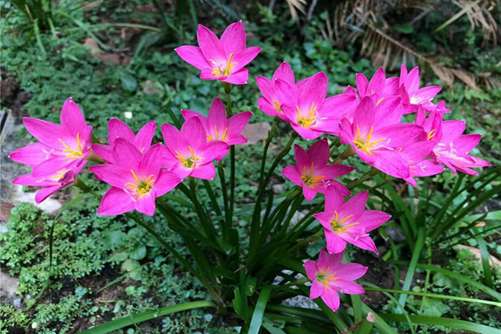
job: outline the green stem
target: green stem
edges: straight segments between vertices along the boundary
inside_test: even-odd
[[[231,227],[234,212],[235,194],[235,147],[234,145],[230,147],[230,199],[229,204],[230,202],[229,209],[230,213],[229,214],[230,221],[229,223]],[[228,84],[224,84],[225,98],[225,105],[227,113],[227,117],[231,117],[233,113],[232,110],[232,94],[231,96],[232,85]]]

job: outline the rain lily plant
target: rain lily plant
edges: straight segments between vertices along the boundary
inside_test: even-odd
[[[231,309],[243,322],[245,330],[262,317],[263,307],[269,300],[271,312],[280,319],[281,301],[297,295],[309,295],[341,329],[345,320],[332,314],[345,307],[348,295],[365,294],[361,283],[356,283],[371,267],[348,262],[353,253],[346,250],[368,251],[377,256],[379,247],[385,243],[376,230],[389,222],[402,228],[411,248],[420,243],[416,226],[406,222],[409,218],[406,208],[392,209],[406,189],[420,188],[417,179],[442,173],[447,168],[454,173],[475,174],[490,163],[470,154],[480,140],[480,135],[465,135],[465,121],[443,119],[448,110],[443,101],[435,103],[433,99],[441,91],[439,86],[420,87],[420,76],[418,67],[409,70],[403,64],[399,77],[389,77],[379,68],[370,80],[360,72],[354,76],[355,87],[346,87],[341,94],[328,95],[328,75],[322,71],[304,79],[297,78],[289,64],[282,62],[271,78],[256,76],[256,83],[262,95],[255,106],[276,120],[264,144],[260,168],[256,168],[254,180],[244,180],[257,186],[254,194],[242,199],[235,193],[238,147],[247,143],[244,130],[253,115],[250,111],[242,110],[234,100],[234,85],[248,84],[249,74],[247,67],[260,51],[260,47],[247,47],[244,23],[236,22],[227,27],[219,39],[212,30],[199,24],[197,35],[198,46],[186,45],[174,49],[180,58],[200,71],[201,79],[222,81],[224,96],[214,98],[206,114],[189,110],[172,115],[172,122],[160,125],[163,142],[159,142],[155,120],[149,121],[136,133],[119,119],[109,119],[107,144],[92,139],[91,128],[85,121],[80,107],[70,98],[63,105],[60,125],[28,117],[23,120],[25,127],[39,141],[10,153],[10,158],[31,168],[31,172],[15,179],[13,183],[40,188],[35,198],[39,203],[65,186],[84,184],[78,177],[89,160],[92,165],[88,170],[99,180],[109,185],[96,212],[102,216],[126,215],[144,228],[205,286],[213,302],[223,313]],[[163,235],[173,231],[180,235],[190,256],[183,255],[165,241]],[[291,126],[289,140],[271,144],[278,132],[280,121]],[[359,175],[350,164],[357,157],[370,169],[364,176]],[[323,245],[317,260],[310,259],[309,246],[315,243]],[[162,215],[167,226],[160,226],[140,216]],[[190,203],[187,214],[180,211],[179,203]],[[286,182],[282,190],[272,186],[281,178]],[[184,120],[180,128],[174,126]]]

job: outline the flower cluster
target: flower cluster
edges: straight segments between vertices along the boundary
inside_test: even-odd
[[[335,136],[363,161],[375,169],[416,186],[415,178],[440,174],[446,166],[454,172],[458,171],[472,175],[478,173],[472,168],[489,166],[488,162],[470,155],[471,150],[480,142],[480,135],[464,135],[465,121],[444,120],[444,115],[449,111],[443,100],[434,104],[433,99],[441,91],[439,86],[420,87],[420,74],[417,66],[410,71],[402,64],[400,77],[387,77],[382,69],[378,69],[370,80],[359,72],[355,77],[356,87],[348,87],[340,94],[328,97],[328,77],[321,72],[297,82],[289,63],[281,63],[271,78],[257,77],[256,82],[262,95],[258,101],[258,108],[269,116],[276,117],[289,124],[300,137],[307,140],[313,140],[323,135]],[[360,266],[356,264],[341,264],[341,255],[348,244],[377,254],[377,248],[368,233],[390,220],[390,215],[381,211],[365,210],[368,192],[361,192],[345,200],[351,192],[335,179],[351,171],[351,167],[329,163],[329,145],[326,139],[314,142],[307,151],[296,145],[295,150],[296,164],[284,168],[283,176],[302,188],[305,200],[312,200],[318,192],[325,195],[325,209],[314,216],[323,227],[326,240],[326,250],[322,252],[317,262],[307,261],[305,267],[308,276],[313,282],[310,292],[311,299],[320,297],[334,312],[339,306],[338,292],[351,293],[363,293],[363,289],[358,285],[347,288],[342,284],[360,277],[366,272],[359,268],[348,278],[343,276],[342,270],[347,266]]]
[[[336,137],[363,161],[377,170],[416,186],[415,178],[440,174],[446,166],[451,170],[473,175],[477,173],[474,168],[488,166],[488,162],[469,154],[480,141],[480,134],[465,135],[465,121],[443,119],[448,110],[443,100],[435,104],[433,100],[440,90],[438,86],[420,87],[420,76],[418,67],[408,71],[404,64],[398,77],[387,77],[380,68],[370,80],[360,73],[355,76],[356,87],[348,87],[340,94],[328,97],[328,77],[323,71],[297,82],[289,63],[282,63],[270,79],[259,76],[255,80],[262,95],[257,106],[266,114],[286,122],[302,139],[313,140],[325,135]],[[135,211],[152,216],[155,212],[157,199],[176,187],[188,177],[212,180],[216,173],[214,164],[224,159],[232,146],[247,143],[243,131],[253,114],[249,111],[227,116],[223,102],[218,98],[214,99],[206,116],[190,110],[181,110],[184,122],[179,129],[171,124],[164,124],[160,127],[164,142],[153,143],[157,128],[155,121],[147,122],[136,134],[120,119],[109,119],[107,143],[92,143],[91,127],[87,125],[80,107],[70,98],[65,101],[60,114],[60,125],[28,117],[23,120],[26,129],[39,141],[10,153],[10,159],[31,167],[31,172],[14,179],[15,184],[39,187],[35,201],[40,202],[58,190],[75,182],[88,160],[100,162],[88,168],[97,178],[110,186],[102,198],[97,213],[105,217]],[[368,192],[352,194],[348,188],[340,183],[339,178],[351,172],[353,168],[330,161],[330,149],[328,137],[314,142],[307,150],[298,145],[294,146],[295,164],[284,167],[282,175],[301,188],[305,199],[310,202],[319,194],[324,196],[324,211],[313,215],[323,228],[327,248],[321,251],[317,261],[309,260],[304,263],[305,274],[311,281],[310,298],[320,298],[334,311],[340,306],[339,293],[356,294],[364,293],[363,287],[353,281],[365,275],[367,267],[354,263],[342,263],[342,256],[348,244],[377,254],[377,248],[369,233],[389,220],[391,215],[381,211],[367,210]],[[200,24],[197,31],[198,46],[181,46],[175,50],[179,57],[199,70],[201,79],[222,81],[228,90],[229,84],[240,85],[247,83],[249,74],[245,67],[261,52],[259,47],[247,47],[245,28],[241,21],[227,27],[220,38]]]

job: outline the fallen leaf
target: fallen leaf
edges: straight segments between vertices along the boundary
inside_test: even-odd
[[[248,140],[247,144],[256,144],[258,141],[266,139],[271,128],[270,124],[266,122],[263,122],[259,123],[247,124],[243,132],[243,134]]]

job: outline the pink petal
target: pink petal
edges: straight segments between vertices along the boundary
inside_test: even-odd
[[[458,138],[454,141],[454,146],[457,147],[458,152],[460,152],[463,154],[467,154],[474,148],[478,145],[481,139],[481,135],[477,134],[471,134],[469,135],[463,135]]]
[[[124,188],[126,183],[133,181],[132,175],[130,170],[123,168],[119,166],[115,165],[105,164],[107,165],[99,165],[93,166],[88,169],[95,174],[96,178],[116,188]]]
[[[133,131],[128,127],[128,125],[119,119],[115,118],[111,118],[108,123],[108,143],[112,145],[117,138],[122,138],[130,142],[133,142],[135,138]]]
[[[114,162],[113,149],[112,151],[111,145],[93,144],[92,147],[93,153],[97,155],[98,157],[107,162]]]
[[[71,134],[75,136],[82,131],[82,128],[86,127],[85,119],[79,107],[72,99],[73,98],[68,98],[64,103],[61,111],[60,118],[61,123],[64,127],[68,129]]]
[[[185,145],[185,141],[181,138],[181,134],[177,128],[170,124],[166,123],[161,126],[161,130],[164,140],[165,144],[171,152],[173,154],[180,149],[184,149]]]
[[[299,186],[302,186],[303,182],[302,183],[301,177],[296,168],[296,166],[292,165],[285,167],[282,172],[283,176],[288,179],[293,183]]]
[[[170,172],[164,171],[162,171],[159,176],[155,182],[154,188],[156,197],[162,196],[173,189],[182,181],[179,177],[174,174]]]
[[[213,73],[211,68],[207,69],[205,69],[201,70],[200,75],[200,79],[205,80],[218,80],[222,79],[220,77],[216,77]]]
[[[325,194],[325,201],[324,206],[325,204],[325,212],[327,212],[331,213],[339,209],[343,203],[343,197],[336,191],[332,190],[328,190]]]
[[[321,297],[325,304],[334,312],[335,312],[339,309],[340,303],[340,299],[338,294],[335,290],[331,289],[327,289]]]
[[[215,34],[211,30],[204,26],[199,24],[197,31],[197,39],[201,52],[208,61],[209,62],[221,60],[226,59],[225,53],[223,48],[219,40]]]
[[[362,73],[357,73],[355,76],[355,83],[360,96],[361,97],[363,97],[367,95],[367,89],[369,82],[366,76]]]
[[[327,176],[332,179],[345,175],[351,172],[353,169],[352,167],[344,165],[339,165],[335,164],[337,165],[331,165],[324,168],[326,175]]]
[[[192,177],[197,178],[208,180],[210,180],[214,179],[216,172],[215,174],[215,169],[214,164],[210,163],[203,166],[194,169],[191,174]]]
[[[336,285],[341,291],[342,292],[346,294],[364,294],[365,292],[364,288],[360,285],[354,282],[350,281],[348,281],[336,280]]]
[[[228,152],[229,148],[227,144],[223,142],[217,141],[212,141],[214,142],[210,142],[207,146],[203,147],[201,151],[202,159],[202,163],[206,163],[211,162],[216,159],[220,159],[225,156]]]
[[[299,134],[300,137],[307,140],[312,140],[316,139],[322,135],[323,133],[319,131],[315,131],[315,130],[310,128],[308,129],[301,126],[295,124],[291,124],[291,126],[294,130],[295,132]]]
[[[360,192],[355,195],[345,203],[344,203],[340,209],[340,211],[344,213],[347,217],[347,215],[352,215],[354,219],[356,219],[363,213],[368,197],[368,193],[369,192],[365,191],[364,192]]]
[[[327,249],[330,254],[335,254],[342,253],[345,249],[347,244],[345,240],[344,240],[336,234],[330,231],[324,229],[327,246]]]
[[[262,76],[257,76],[255,79],[258,88],[263,96],[267,98],[271,98],[273,95],[273,85],[272,81]]]
[[[454,140],[463,134],[466,125],[464,121],[460,120],[451,120],[449,121],[443,121],[442,124],[442,141],[445,142],[453,141]]]
[[[351,237],[347,235],[343,236],[345,240],[359,248],[375,253],[377,253],[377,248],[370,236],[363,236]]]
[[[352,281],[360,278],[364,276],[368,270],[368,267],[362,265],[357,263],[347,263],[339,266],[338,270],[335,273],[337,277],[346,281]]]
[[[326,138],[315,143],[309,148],[307,153],[309,158],[309,160],[314,162],[316,166],[320,167],[325,165],[328,163],[329,157],[329,146]]]
[[[413,124],[406,123],[404,124],[398,124],[389,126],[382,129],[378,131],[377,135],[382,138],[386,139],[385,144],[386,145],[393,148],[403,148],[414,142],[419,141],[426,140],[426,134],[421,126]]]
[[[247,124],[248,124],[249,120],[252,116],[252,112],[241,112],[231,117],[228,122],[228,129],[230,134],[232,135],[236,135],[241,134]]]
[[[388,214],[382,211],[371,210],[367,210],[358,218],[359,226],[363,228],[367,233],[379,227],[390,219],[391,219],[391,215]]]
[[[191,110],[184,109],[180,111],[184,119],[187,120],[190,118],[195,117],[206,117],[199,113]]]
[[[53,194],[63,187],[60,186],[58,185],[56,186],[46,187],[41,189],[36,192],[35,197],[35,201],[36,203],[40,203]]]
[[[64,134],[60,126],[51,122],[29,117],[23,117],[23,123],[28,132],[31,134],[42,143],[50,147],[55,148],[61,148],[61,138]]]
[[[398,152],[394,151],[385,150],[381,150],[377,152],[377,156],[373,164],[374,167],[389,175],[397,178],[401,178],[406,179],[409,175],[409,164]]]
[[[418,99],[422,102],[420,103],[430,101],[440,92],[441,88],[440,86],[427,86],[420,89],[416,92],[414,96],[420,98]]]
[[[308,154],[300,145],[296,144],[294,147],[294,154],[296,163],[299,169],[301,169],[305,166],[311,167],[311,162]]]
[[[244,50],[246,46],[246,40],[245,27],[243,21],[238,21],[240,22],[235,22],[229,25],[224,31],[221,37],[221,43],[223,46],[227,57],[231,53],[235,53]]]
[[[156,208],[155,197],[151,192],[150,194],[143,197],[135,201],[135,209],[140,212],[148,216],[153,216],[155,213]]]
[[[322,284],[316,281],[313,281],[312,286],[311,284],[309,298],[311,299],[315,299],[319,297],[324,294],[324,288]]]
[[[289,83],[294,84],[295,80],[294,73],[292,70],[291,66],[286,62],[282,62],[276,70],[273,75],[272,80],[276,80],[279,79]]]
[[[45,160],[49,158],[50,148],[40,143],[33,143],[23,147],[17,149],[9,154],[9,158],[14,161],[20,163],[31,166],[37,165],[41,163]]]
[[[322,72],[319,72],[314,75],[306,79],[300,87],[299,90],[299,100],[300,106],[307,108],[314,104],[318,109],[321,106],[327,94],[328,84],[328,79],[326,74]]]
[[[135,137],[134,143],[141,153],[145,152],[150,148],[152,140],[155,134],[156,128],[156,123],[155,121],[151,121],[147,123],[139,130],[139,131]]]
[[[416,65],[416,67],[412,68],[410,72],[408,74],[406,82],[406,87],[408,92],[413,92],[417,90],[418,90],[420,82],[420,76],[419,69]]]
[[[56,174],[64,169],[70,168],[74,164],[65,157],[63,156],[54,156],[49,159],[44,161],[41,163],[33,167],[32,172],[33,177],[47,177],[52,176]]]
[[[372,99],[368,97],[364,97],[355,111],[354,116],[353,122],[354,126],[360,130],[361,134],[365,134],[369,132],[370,128],[373,126],[375,118],[375,107],[374,103]]]
[[[315,281],[316,279],[317,267],[315,261],[311,260],[306,260],[303,265],[307,276],[310,280]]]
[[[39,178],[35,177],[31,174],[25,174],[17,177],[12,180],[12,184],[27,186],[41,187],[45,187],[57,185],[59,186],[59,183],[56,181],[51,181],[44,178]]]
[[[180,58],[189,64],[200,70],[210,68],[210,66],[206,59],[202,53],[199,47],[188,45],[179,47],[174,50]]]
[[[370,95],[375,94],[382,94],[385,87],[385,73],[383,69],[382,68],[378,68],[378,69],[374,74],[370,81],[368,87],[368,91],[365,93]]]
[[[134,210],[134,203],[130,195],[120,189],[112,187],[106,192],[101,200],[99,208],[97,210],[97,214],[100,216],[113,216],[125,213]]]
[[[152,174],[156,176],[162,167],[163,168],[168,162],[168,154],[167,149],[164,145],[160,144],[155,144],[147,151],[146,151],[139,164],[138,169],[144,172],[149,175]]]
[[[227,83],[238,85],[242,85],[247,84],[248,80],[248,70],[244,68],[236,72],[233,72],[230,76],[226,77],[223,81]]]
[[[233,58],[235,65],[233,69],[233,72],[237,72],[248,64],[260,53],[261,49],[262,48],[256,47],[249,47],[242,51],[235,54]]]
[[[132,169],[136,169],[139,163],[142,158],[142,156],[138,149],[131,143],[121,138],[117,138],[114,143],[113,152],[114,162],[124,168]]]
[[[303,195],[306,200],[309,201],[313,200],[313,199],[316,195],[318,191],[313,188],[309,187],[305,185],[304,184],[302,188],[303,192]]]
[[[226,116],[225,107],[223,103],[220,98],[215,98],[212,103],[209,109],[208,114],[207,129],[209,132],[215,129],[220,131],[227,128],[227,120]]]

